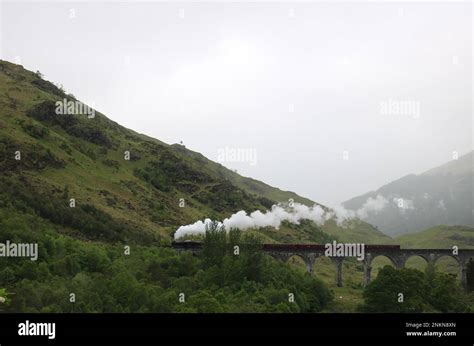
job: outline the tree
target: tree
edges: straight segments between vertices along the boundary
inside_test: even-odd
[[[441,312],[468,312],[468,303],[462,288],[456,283],[456,276],[452,274],[436,273],[436,274],[429,286],[430,286],[430,291],[427,297],[428,302],[436,309]]]
[[[365,312],[423,312],[426,308],[426,304],[424,296],[428,290],[428,286],[426,282],[424,273],[415,269],[403,268],[398,270],[390,266],[385,266],[378,274],[377,278],[368,285],[364,291],[363,295],[365,302],[361,309]]]
[[[250,280],[259,282],[262,281],[264,272],[264,256],[261,250],[262,243],[261,239],[257,236],[250,233],[246,233],[242,239],[242,245],[241,258],[242,264],[245,269],[244,274],[247,279]]]
[[[226,253],[227,247],[226,236],[226,232],[224,227],[219,225],[217,222],[212,222],[206,225],[206,230],[202,250],[204,266],[208,268],[212,266],[221,264]]]
[[[361,309],[365,312],[421,312],[426,311],[453,312],[465,312],[469,311],[467,298],[462,289],[457,283],[454,275],[450,274],[438,273],[435,271],[434,266],[429,265],[425,273],[417,270],[405,268],[398,270],[390,266],[385,266],[379,273],[376,279],[367,286],[363,294],[365,302]]]

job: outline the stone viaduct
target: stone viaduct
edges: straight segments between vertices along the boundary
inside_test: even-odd
[[[467,280],[466,273],[467,263],[471,257],[474,257],[474,249],[458,249],[457,254],[454,254],[453,249],[401,249],[399,245],[365,245],[365,251],[364,258],[361,262],[364,268],[364,285],[366,285],[371,281],[372,261],[379,256],[385,256],[391,261],[395,268],[403,268],[406,262],[410,257],[417,256],[421,257],[429,264],[434,264],[441,258],[446,256],[454,258],[458,263],[460,272],[459,273],[462,285],[466,288]],[[314,265],[317,258],[325,255],[325,245],[315,244],[262,244],[262,251],[268,255],[278,260],[285,262],[290,258],[294,256],[298,256],[304,261],[308,273],[312,274]],[[173,247],[178,251],[189,251],[198,252],[202,249],[202,244],[198,242],[174,242]],[[338,257],[328,257],[334,262],[336,269],[336,282],[337,286],[342,286],[342,268],[343,262],[347,257],[336,256]]]

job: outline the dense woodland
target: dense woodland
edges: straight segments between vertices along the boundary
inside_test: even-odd
[[[0,303],[2,312],[282,312],[320,312],[330,305],[333,299],[333,293],[321,280],[265,256],[259,251],[260,241],[257,236],[232,230],[228,234],[213,227],[207,230],[202,252],[196,256],[189,252],[178,254],[172,248],[160,246],[140,246],[83,241],[55,232],[47,222],[32,214],[21,213],[5,205],[0,211],[1,242],[10,241],[39,243],[39,259],[35,262],[27,258],[0,258],[0,296],[7,299]],[[381,270],[378,276],[364,291],[365,302],[359,309],[365,312],[467,312],[472,304],[472,296],[465,293],[452,276],[428,270],[424,273],[413,269],[397,270],[388,266]],[[471,291],[473,266],[471,262],[469,275]],[[403,291],[404,299],[402,303],[397,300],[398,293]],[[239,255],[235,254],[236,244],[239,248]]]
[[[296,271],[261,254],[258,239],[235,231],[226,233],[211,230],[206,238],[202,255],[194,256],[190,253],[177,254],[174,249],[158,246],[154,247],[130,246],[129,254],[125,245],[109,245],[91,242],[83,242],[68,236],[58,234],[51,230],[46,223],[33,215],[21,214],[5,207],[0,212],[1,241],[37,242],[39,246],[39,260],[34,262],[26,258],[0,258],[0,280],[3,294],[8,300],[1,305],[2,311],[11,312],[319,312],[332,300],[332,293],[320,280]],[[235,256],[228,242],[235,244],[245,243],[239,255]],[[71,293],[75,294],[75,302],[71,302]],[[288,298],[294,294],[294,301]]]

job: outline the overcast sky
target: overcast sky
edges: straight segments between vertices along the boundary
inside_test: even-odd
[[[47,80],[64,85],[65,89],[122,125],[169,143],[183,141],[186,146],[216,161],[223,150],[249,149],[250,155],[242,162],[223,162],[228,167],[237,169],[240,173],[295,192],[331,206],[411,173],[419,173],[450,160],[454,151],[464,154],[472,149],[472,6],[469,2],[449,3],[299,2],[247,2],[217,3],[213,2],[175,3],[168,2],[114,3],[3,2],[1,6],[1,59],[20,63],[29,70],[40,70]]]

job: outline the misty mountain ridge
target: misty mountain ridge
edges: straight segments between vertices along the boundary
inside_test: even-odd
[[[380,210],[368,214],[364,220],[376,226],[385,233],[391,236],[415,232],[430,228],[437,225],[457,225],[474,226],[473,213],[473,183],[474,177],[473,160],[474,152],[472,151],[447,163],[429,170],[418,175],[411,174],[383,186],[379,189],[351,199],[343,203],[344,207],[350,210],[356,210],[362,207],[369,198],[379,198],[387,201],[386,205]]]

